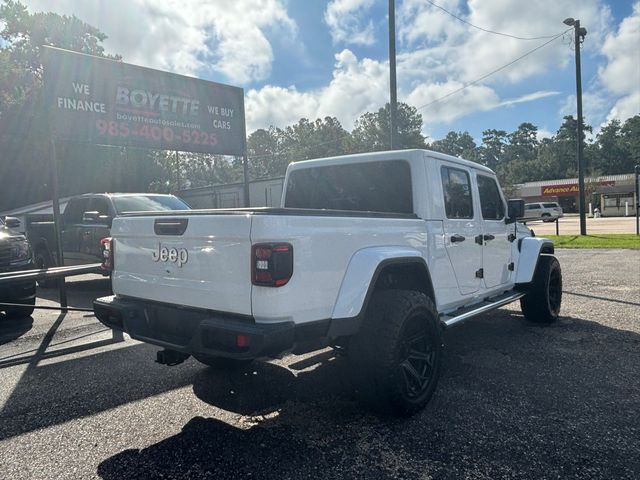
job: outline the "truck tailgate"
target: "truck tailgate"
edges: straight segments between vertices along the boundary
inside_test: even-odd
[[[117,295],[247,315],[251,314],[250,240],[251,216],[247,214],[203,214],[193,215],[176,213],[176,216],[136,216],[116,218],[113,223],[112,235],[115,239],[115,264],[112,277],[113,291]]]

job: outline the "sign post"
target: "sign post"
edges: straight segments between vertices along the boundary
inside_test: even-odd
[[[55,139],[53,133],[50,138],[50,162],[51,174],[52,196],[52,203],[54,223],[54,233],[56,241],[56,252],[58,260],[58,266],[64,266],[64,258],[62,246],[61,225],[62,225],[59,201],[58,166]],[[59,301],[63,312],[66,312],[68,306],[67,301],[65,277],[58,278],[59,294]]]

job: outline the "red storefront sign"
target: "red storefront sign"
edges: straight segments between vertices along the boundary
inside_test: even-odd
[[[541,186],[541,195],[544,196],[551,197],[574,196],[578,195],[579,191],[577,183],[575,184],[565,184],[557,185]],[[597,185],[601,187],[608,187],[616,185],[614,181],[605,181],[603,182],[599,182]],[[587,186],[587,190],[590,188]]]

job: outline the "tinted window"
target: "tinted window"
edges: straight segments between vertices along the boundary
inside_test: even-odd
[[[113,201],[117,212],[120,214],[128,212],[147,211],[185,210],[189,209],[189,206],[181,200],[173,196],[147,195],[142,195],[138,196],[131,196],[113,197]]]
[[[557,208],[558,206],[558,204],[556,203],[543,203],[543,207],[548,208]]]
[[[530,210],[537,209],[539,208],[537,204],[526,204],[525,207],[526,210]]]
[[[82,221],[82,215],[85,211],[89,211],[89,206],[90,198],[78,198],[80,199],[71,200],[65,209],[64,215],[64,219],[67,224],[80,224]]]
[[[102,197],[97,197],[92,200],[91,205],[91,211],[97,211],[101,216],[105,216],[109,215],[109,202],[106,198]]]
[[[288,180],[284,207],[295,208],[347,210],[398,213],[413,213],[410,167],[407,162],[399,160],[358,163],[296,170],[291,173]]]
[[[445,204],[445,209],[447,217],[453,219],[468,219],[473,218],[473,208],[470,179],[468,173],[463,170],[447,167],[443,167],[441,171]]]
[[[497,183],[493,178],[479,175],[477,177],[481,208],[483,219],[492,220],[500,220],[504,218],[504,205],[498,189]]]

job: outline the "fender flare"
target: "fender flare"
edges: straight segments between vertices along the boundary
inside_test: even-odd
[[[554,254],[554,246],[551,240],[541,237],[524,237],[520,242],[518,246],[520,253],[518,261],[518,266],[516,271],[515,284],[527,284],[532,281],[538,262],[539,258],[541,254]]]
[[[347,267],[333,310],[328,336],[332,338],[354,334],[358,331],[380,274],[389,266],[402,265],[419,265],[424,268],[428,279],[427,289],[434,300],[434,293],[429,270],[427,264],[420,251],[406,246],[396,247],[370,247],[357,251],[352,257]]]

